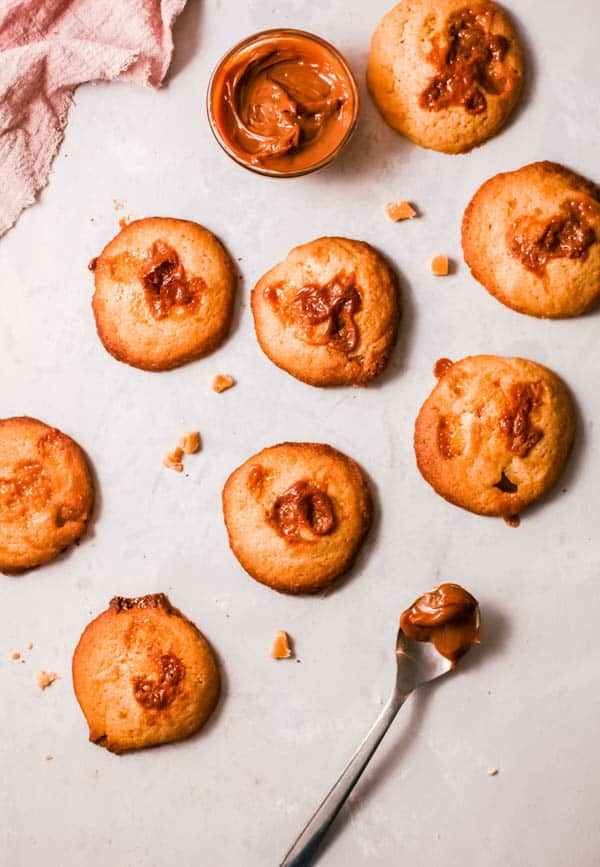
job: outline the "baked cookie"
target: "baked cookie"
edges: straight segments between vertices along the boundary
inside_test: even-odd
[[[382,18],[372,38],[367,77],[368,88],[379,110],[388,124],[421,146],[450,154],[466,152],[487,140],[501,128],[518,99],[522,87],[523,59],[518,37],[505,11],[496,3],[483,0],[470,3],[465,0],[403,0]]]
[[[135,598],[114,597],[108,608],[86,627],[74,652],[72,667],[74,690],[89,727],[89,739],[113,752],[118,753],[183,739],[195,733],[205,722],[216,706],[221,688],[217,662],[209,643],[192,622],[170,604],[164,593],[158,593]]]
[[[54,558],[83,535],[92,509],[94,495],[92,478],[82,449],[68,435],[35,419],[26,417],[0,418],[0,570],[6,574],[14,574],[42,564]]]
[[[284,443],[263,450],[249,459],[231,474],[223,489],[223,510],[231,548],[245,570],[256,580],[278,591],[288,593],[311,593],[325,588],[351,566],[371,523],[372,503],[366,478],[355,461],[327,445],[308,443]]]
[[[146,218],[129,223],[104,249],[99,257],[89,264],[95,278],[95,291],[92,304],[98,334],[107,351],[118,360],[138,368],[154,371],[171,369],[209,353],[221,343],[229,331],[232,314],[236,279],[233,263],[222,245],[212,233],[194,222],[165,218]]]
[[[415,427],[414,445],[418,467],[425,480],[442,496],[452,503],[475,513],[515,519],[523,508],[546,492],[556,481],[569,453],[575,432],[576,418],[573,403],[564,383],[547,368],[526,359],[481,355],[466,358],[455,363],[444,358],[437,362],[434,373],[439,380],[420,410]]]
[[[301,381],[317,386],[364,385],[383,370],[396,340],[399,317],[398,291],[394,275],[382,257],[366,243],[343,238],[325,237],[294,248],[283,261],[276,265],[261,278],[252,292],[252,307],[256,333],[260,346],[271,361]]]
[[[475,194],[466,209],[462,225],[462,243],[465,260],[475,278],[499,301],[519,312],[535,316],[556,318],[576,316],[588,310],[600,297],[600,189],[586,179],[555,163],[537,162],[511,172],[501,173],[486,181]]]

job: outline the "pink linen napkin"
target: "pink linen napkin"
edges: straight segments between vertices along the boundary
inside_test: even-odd
[[[169,67],[173,48],[171,27],[187,0],[0,0],[0,236],[15,224],[22,210],[34,202],[37,194],[47,183],[51,164],[64,135],[69,106],[76,86],[87,81],[121,79],[155,87],[160,85]]]

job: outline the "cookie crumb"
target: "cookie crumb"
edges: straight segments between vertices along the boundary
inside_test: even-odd
[[[47,755],[46,753],[45,759],[46,761],[50,761],[54,760],[54,756],[53,755],[48,753]]]
[[[180,437],[180,445],[185,454],[192,454],[198,452],[200,448],[200,437],[199,432],[195,431],[186,434]]]
[[[27,643],[26,648],[27,650],[31,650],[33,648],[33,644],[31,641]]]
[[[447,255],[440,254],[433,257],[431,261],[431,271],[434,276],[447,276],[449,272],[449,261]]]
[[[414,218],[417,214],[416,210],[412,207],[410,203],[406,201],[400,201],[398,202],[390,202],[386,204],[385,209],[386,214],[389,219],[396,222]]]
[[[213,379],[212,384],[212,388],[214,392],[221,393],[233,387],[236,384],[234,379],[232,376],[225,374],[217,374]]]
[[[271,657],[274,659],[284,659],[292,657],[292,650],[288,634],[283,630],[278,630],[275,635],[275,637],[271,651]]]
[[[179,473],[183,472],[183,466],[182,459],[184,451],[180,446],[176,446],[172,451],[165,454],[162,461],[163,464],[166,468],[171,469]]]
[[[492,768],[487,771],[487,775],[490,777],[494,777],[494,776],[498,775],[499,771],[495,768]]]
[[[57,680],[60,679],[60,676],[54,672],[50,672],[42,670],[37,673],[37,684],[40,689],[44,690]]]
[[[123,210],[125,206],[125,205],[124,201],[119,200],[115,198],[113,198],[113,206],[115,211]]]
[[[19,660],[21,656],[20,652],[16,651],[13,651],[10,658],[13,660]]]

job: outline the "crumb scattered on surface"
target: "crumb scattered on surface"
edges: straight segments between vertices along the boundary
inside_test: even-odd
[[[46,753],[45,759],[46,761],[50,761],[54,760],[54,756],[53,755],[48,753],[47,755]]]
[[[192,454],[198,452],[200,448],[200,437],[199,432],[195,431],[186,434],[180,437],[180,445],[185,454]]]
[[[125,202],[114,198],[113,201],[113,206],[115,211],[117,211],[122,210],[125,206]]]
[[[27,643],[26,647],[29,651],[30,650],[33,648],[33,644],[31,641]]]
[[[449,261],[447,256],[443,254],[440,254],[433,257],[431,261],[431,272],[436,276],[447,276],[449,272]]]
[[[220,393],[227,390],[235,385],[235,381],[233,377],[229,375],[225,374],[217,374],[214,378],[212,382],[212,388],[215,392]]]
[[[492,768],[487,771],[488,776],[492,777],[498,775],[499,772],[497,768]]]
[[[412,207],[410,203],[406,201],[401,201],[397,202],[388,202],[385,207],[386,214],[391,221],[400,221],[414,218],[417,214],[416,210]]]
[[[164,455],[162,463],[166,468],[171,469],[179,473],[183,472],[183,466],[182,459],[184,451],[180,446],[176,446],[171,452],[168,452]]]
[[[57,680],[60,679],[60,676],[54,672],[50,672],[42,670],[38,672],[36,680],[38,687],[42,690],[44,690]]]
[[[11,659],[14,660],[19,660],[21,656],[20,652],[16,651],[13,651],[11,654]]]
[[[293,652],[288,634],[283,630],[278,630],[275,635],[275,636],[271,651],[271,657],[274,659],[283,659],[290,658]]]

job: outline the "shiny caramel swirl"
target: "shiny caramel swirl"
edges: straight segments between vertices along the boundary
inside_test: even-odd
[[[158,320],[168,317],[175,306],[196,309],[199,302],[199,296],[204,287],[202,278],[193,278],[189,279],[176,251],[166,241],[158,240],[149,249],[139,271],[139,278],[143,286],[146,300],[153,317]]]
[[[437,68],[437,72],[421,95],[419,101],[421,108],[430,111],[438,111],[455,106],[462,106],[469,114],[479,114],[485,111],[487,104],[486,94],[498,94],[503,92],[506,83],[501,64],[509,48],[509,42],[504,36],[491,33],[493,10],[484,6],[472,6],[454,12],[447,18],[444,34],[436,36],[432,41],[433,46],[429,56],[430,62]]]
[[[550,260],[560,258],[581,259],[586,257],[590,246],[597,240],[595,230],[587,219],[589,207],[585,202],[567,200],[561,205],[559,213],[546,220],[527,216],[521,217],[512,224],[508,232],[507,243],[510,254],[521,261],[525,268],[540,276],[544,274],[547,264]]]
[[[479,608],[477,600],[461,586],[451,583],[443,583],[434,590],[419,597],[400,617],[400,628],[406,637],[413,640],[431,642],[440,654],[451,661],[453,668],[459,659],[475,644],[479,643]]]
[[[211,92],[211,107],[219,133],[235,156],[245,162],[282,172],[301,170],[324,159],[342,143],[353,124],[354,92],[348,73],[331,48],[321,41],[303,34],[273,33],[233,52],[216,71]]]
[[[145,708],[151,710],[161,710],[167,707],[174,701],[179,683],[183,680],[185,673],[185,668],[182,661],[172,653],[158,655],[158,661],[160,668],[160,673],[157,678],[143,677],[135,677],[133,681],[134,695],[137,702]]]
[[[336,523],[333,504],[327,493],[308,480],[302,480],[295,483],[276,499],[272,513],[272,520],[277,530],[288,542],[293,543],[308,541],[301,531],[306,530],[310,535],[323,536],[329,534],[335,527]]]
[[[354,318],[362,305],[361,297],[355,286],[355,279],[353,275],[340,274],[324,285],[308,285],[301,289],[295,296],[290,305],[293,319],[303,327],[310,342],[320,345],[327,345],[346,353],[355,350],[359,340],[359,330]]]

